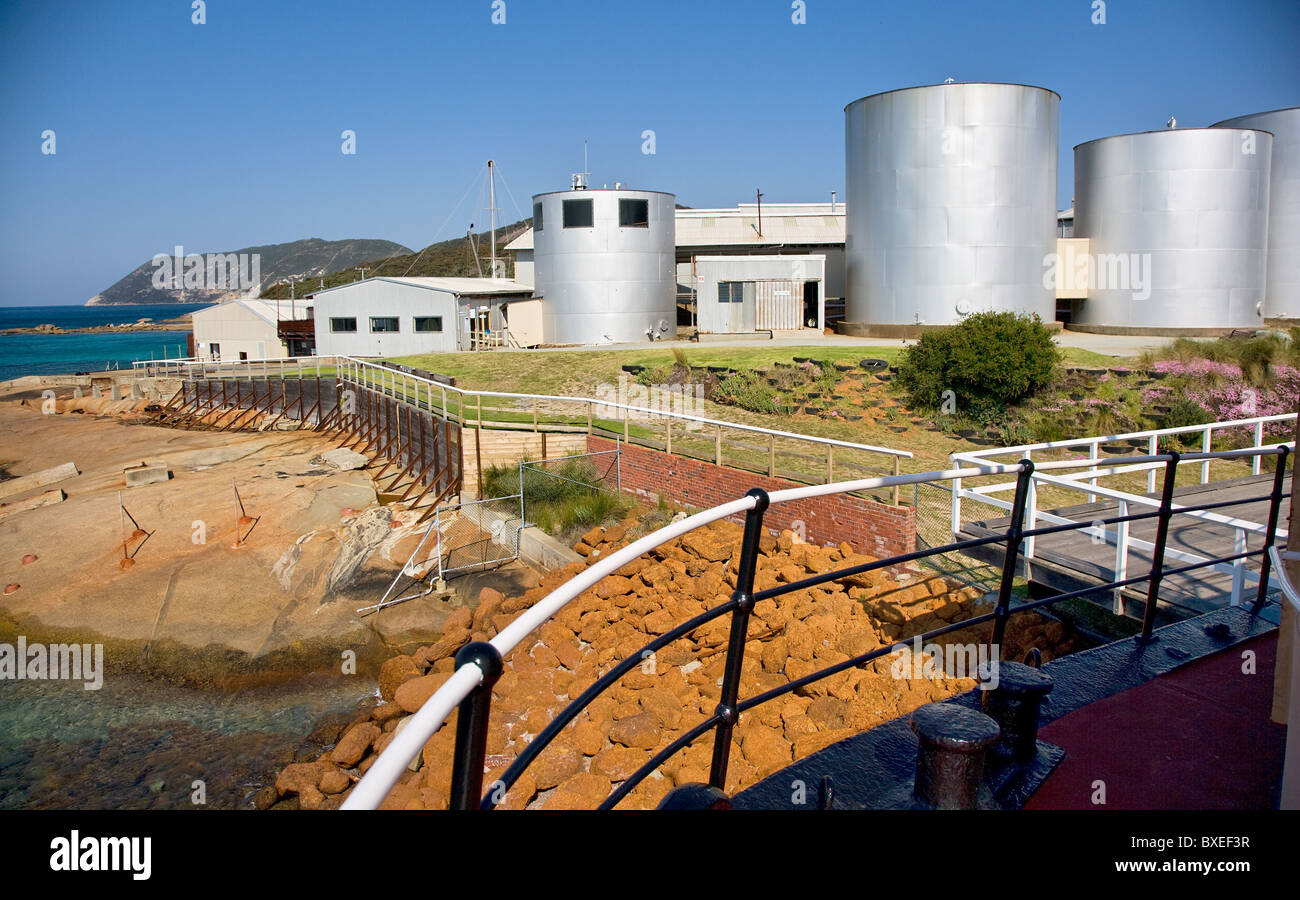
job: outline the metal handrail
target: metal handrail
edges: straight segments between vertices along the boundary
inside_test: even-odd
[[[183,367],[212,367],[216,368],[266,366],[273,364],[283,369],[292,365],[318,367],[331,362],[337,366],[341,363],[378,372],[422,384],[428,387],[452,392],[469,397],[488,397],[600,405],[607,408],[711,426],[715,426],[843,448],[873,452],[903,458],[914,458],[910,451],[772,429],[748,424],[691,415],[679,412],[621,403],[608,399],[584,397],[475,390],[447,384],[367,360],[344,356],[318,356],[312,357],[273,358],[258,360],[218,361],[189,360],[139,361],[133,363],[133,368],[149,369],[171,369]],[[441,412],[446,419],[446,408]]]
[[[377,758],[343,804],[344,809],[377,808],[405,771],[409,762],[455,708],[459,708],[451,791],[451,808],[491,808],[550,739],[597,694],[641,660],[642,650],[628,657],[584,692],[524,750],[487,797],[482,797],[482,776],[492,687],[504,668],[504,657],[569,602],[607,576],[643,554],[701,526],[745,513],[736,589],[729,601],[668,632],[673,640],[729,611],[732,617],[720,702],[714,714],[658,753],[614,792],[602,806],[613,806],[658,764],[711,728],[716,732],[710,782],[719,789],[724,788],[733,728],[741,712],[770,698],[888,652],[884,647],[742,702],[737,695],[750,614],[755,603],[823,582],[952,550],[950,546],[930,548],[782,585],[754,594],[753,587],[763,515],[769,505],[838,493],[1017,472],[1017,489],[1007,533],[959,543],[964,546],[1005,541],[1004,561],[995,610],[924,634],[923,639],[991,620],[995,625],[990,643],[999,650],[1010,615],[1091,593],[1148,581],[1149,587],[1141,634],[1144,641],[1152,636],[1160,582],[1166,575],[1192,571],[1215,561],[1165,570],[1163,560],[1169,518],[1180,513],[1172,505],[1173,478],[1181,457],[1176,453],[1158,455],[1165,464],[1165,492],[1159,513],[1160,529],[1150,572],[1145,575],[1010,607],[1016,559],[1026,534],[1023,524],[1035,464],[1027,459],[1012,465],[989,464],[914,475],[892,476],[766,492],[755,488],[745,496],[670,524],[606,556],[523,612],[490,641],[467,644],[456,656],[456,669]],[[1289,447],[1255,449],[1255,454],[1278,456],[1270,502],[1270,518],[1263,548],[1245,555],[1262,555],[1258,594],[1251,613],[1258,613],[1266,598],[1270,564],[1266,550],[1273,545]],[[1088,464],[1088,460],[1049,462],[1051,469]],[[663,634],[646,646],[666,643]]]

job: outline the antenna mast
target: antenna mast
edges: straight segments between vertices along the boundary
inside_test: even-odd
[[[494,160],[489,160],[487,164],[489,176],[490,198],[489,202],[491,242],[490,277],[497,277],[496,249],[495,236],[495,193],[494,170]]]

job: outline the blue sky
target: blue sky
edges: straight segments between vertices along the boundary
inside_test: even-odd
[[[769,203],[844,198],[843,106],[861,95],[944,80],[1021,82],[1049,87],[1062,95],[1059,205],[1072,199],[1072,146],[1097,137],[1161,127],[1172,114],[1182,126],[1203,126],[1231,116],[1300,104],[1300,2],[1108,0],[1105,25],[1094,25],[1092,0],[901,2],[806,0],[806,25],[792,24],[791,0],[505,0],[506,24],[492,25],[492,1],[208,0],[205,25],[191,24],[191,0],[9,0],[0,7],[0,260],[5,276],[0,305],[79,304],[155,254],[179,244],[194,253],[305,238],[381,237],[417,248],[487,222],[475,187],[459,211],[447,219],[487,158],[495,158],[510,192],[497,198],[506,222],[528,211],[531,193],[565,188],[589,138],[592,180],[675,192],[687,206],[728,206],[751,199],[759,187]],[[55,130],[57,154],[40,153],[44,130]],[[356,132],[356,155],[340,152],[345,128]],[[647,128],[656,134],[655,155],[640,152]]]

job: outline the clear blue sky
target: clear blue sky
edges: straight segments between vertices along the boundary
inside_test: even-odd
[[[1300,2],[1108,0],[1105,25],[1093,25],[1091,0],[904,2],[806,0],[807,25],[791,24],[791,0],[506,0],[506,25],[491,24],[492,0],[393,2],[382,0],[208,0],[205,25],[191,25],[191,0],[7,0],[0,9],[0,199],[0,305],[79,304],[149,258],[178,244],[199,253],[304,238],[382,237],[417,248],[487,222],[475,189],[455,217],[437,233],[485,160],[495,158],[521,211],[532,193],[565,188],[590,138],[592,184],[615,182],[674,192],[688,206],[728,206],[751,199],[759,186],[770,203],[844,198],[843,105],[866,94],[946,79],[1030,83],[1061,94],[1060,205],[1072,200],[1072,146],[1097,137],[1161,127],[1172,114],[1182,126],[1203,126],[1226,117],[1300,104]],[[357,155],[340,153],[344,129],[356,131]],[[41,155],[41,134],[56,131],[57,154]],[[656,131],[656,155],[641,154],[641,133]],[[509,195],[497,198],[506,222],[518,218]]]

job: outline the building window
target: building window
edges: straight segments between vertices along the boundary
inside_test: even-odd
[[[538,232],[543,231],[543,205],[540,201],[533,204],[533,210],[534,230]]]
[[[355,333],[357,330],[357,319],[354,317],[341,317],[337,318],[330,318],[330,331],[334,333]]]
[[[629,227],[648,228],[648,200],[640,199],[619,199],[619,227]]]
[[[735,281],[718,282],[718,303],[742,303],[745,282]]]
[[[432,317],[420,317],[418,316],[414,318],[414,330],[417,332],[443,332],[442,316]]]
[[[370,331],[374,333],[399,332],[399,317],[370,317]]]
[[[593,202],[590,198],[580,200],[564,200],[562,207],[562,224],[564,228],[594,227]]]
[[[248,361],[248,353],[243,351],[238,352],[238,357],[240,361]]]
[[[209,355],[212,360],[220,360],[220,347],[219,343],[209,343]]]

